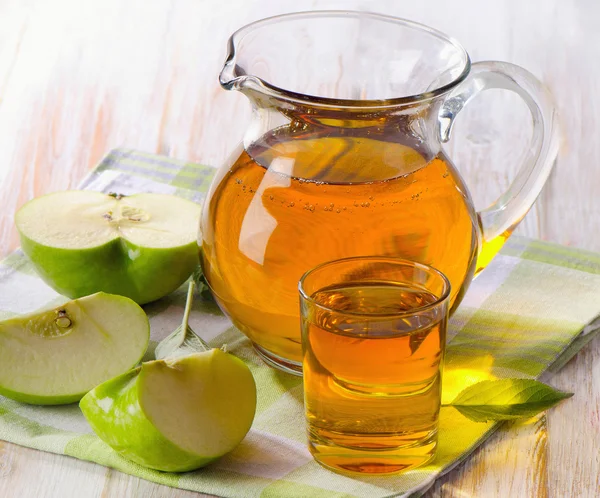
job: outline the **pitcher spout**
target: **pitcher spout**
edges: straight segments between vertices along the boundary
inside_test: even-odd
[[[219,82],[222,87],[227,90],[241,90],[252,76],[247,75],[243,69],[237,65],[236,58],[235,34],[229,38],[227,48],[227,54],[225,62],[219,76]]]
[[[227,90],[235,89],[239,77],[236,72],[235,51],[234,43],[232,37],[228,40],[227,49],[227,56],[223,67],[219,75],[219,82],[222,87]]]

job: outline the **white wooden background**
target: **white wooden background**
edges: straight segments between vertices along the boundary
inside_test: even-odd
[[[518,232],[552,241],[600,251],[600,29],[600,3],[596,0],[500,0],[488,3],[475,0],[372,0],[169,0],[0,0],[0,257],[18,246],[12,219],[15,209],[34,196],[75,186],[83,176],[110,148],[125,146],[218,165],[240,139],[250,112],[244,97],[220,90],[217,81],[228,35],[243,24],[267,16],[291,11],[329,8],[371,10],[417,20],[447,32],[462,41],[474,61],[496,59],[523,65],[541,79],[554,93],[562,120],[562,147],[557,166],[534,210],[527,216]],[[576,395],[543,418],[506,427],[468,461],[437,483],[427,497],[593,497],[600,492],[600,341],[592,342],[552,382]],[[481,208],[491,201],[507,186],[530,131],[525,106],[514,96],[490,90],[463,112],[449,149]],[[190,497],[199,495],[160,486],[95,465],[0,442],[0,498],[58,497]]]

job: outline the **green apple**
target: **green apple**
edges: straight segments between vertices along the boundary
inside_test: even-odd
[[[256,387],[250,369],[240,360],[218,348],[186,356],[143,363],[141,367],[102,384],[91,391],[81,400],[80,407],[96,434],[121,455],[141,465],[161,471],[184,472],[204,466],[234,449],[246,435],[252,424],[256,407]]]
[[[78,401],[90,390],[100,383],[129,370],[140,361],[148,346],[150,332],[148,318],[139,305],[125,297],[100,293],[68,302],[58,308],[8,319],[0,322],[0,394],[15,400],[27,403],[47,405],[72,403]]]
[[[141,304],[157,300],[179,287],[190,275],[199,263],[197,233],[201,208],[198,204],[175,196],[163,194],[138,194],[125,196],[88,191],[64,191],[43,196],[29,201],[16,214],[15,219],[23,251],[30,258],[41,277],[58,292],[71,298],[80,297],[101,291],[126,296]]]

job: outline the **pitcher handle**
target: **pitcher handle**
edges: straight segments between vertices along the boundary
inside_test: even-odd
[[[478,213],[482,229],[482,245],[478,256],[476,273],[482,270],[496,254],[517,225],[527,213],[537,198],[551,171],[558,152],[558,120],[552,97],[546,88],[527,70],[510,63],[485,61],[473,64],[469,77],[449,94],[439,112],[439,133],[442,142],[448,142],[455,117],[468,102],[481,92],[488,89],[506,89],[515,92],[527,103],[533,119],[533,137],[525,159],[507,191],[491,205]]]

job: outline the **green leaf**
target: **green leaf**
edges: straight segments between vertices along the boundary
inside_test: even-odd
[[[202,271],[202,269],[199,264],[196,269],[193,273],[192,278],[196,285],[198,294],[205,300],[207,301],[211,300],[214,301],[214,298],[210,290],[210,288]]]
[[[425,329],[425,331],[416,332],[410,335],[409,340],[409,346],[412,355],[416,352],[430,332],[430,329]]]
[[[573,394],[560,391],[539,381],[531,379],[522,379],[508,378],[510,379],[487,380],[479,382],[463,390],[450,405],[454,407],[465,416],[474,421],[478,422],[508,420],[531,417],[555,405],[564,399],[571,397]]]
[[[155,350],[155,358],[158,360],[170,357],[170,358],[187,355],[192,353],[206,351],[211,349],[209,345],[198,336],[188,324],[190,314],[194,295],[195,283],[193,279],[189,283],[188,291],[182,324],[173,332],[159,343]]]

